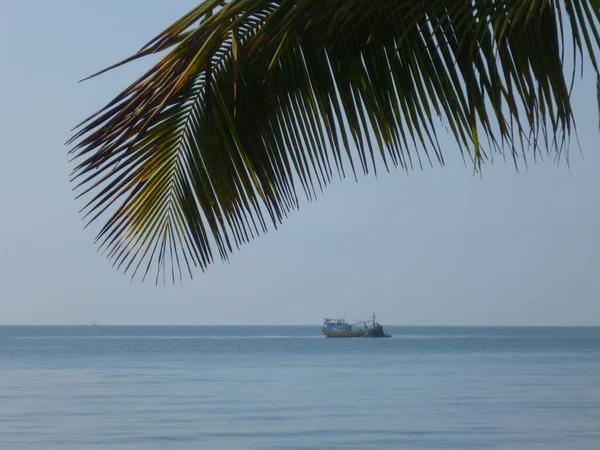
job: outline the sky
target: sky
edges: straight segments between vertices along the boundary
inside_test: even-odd
[[[226,263],[216,262],[204,273],[197,269],[192,280],[165,286],[134,280],[115,269],[96,250],[93,230],[85,230],[69,177],[72,167],[64,144],[76,124],[99,108],[142,73],[152,60],[135,63],[81,84],[78,80],[128,55],[196,4],[196,0],[165,1],[135,0],[86,2],[79,0],[34,1],[0,0],[0,123],[3,171],[0,180],[0,324],[167,324],[308,324],[318,326],[324,317],[369,318],[374,311],[383,325],[600,325],[600,209],[598,205],[600,163],[598,117],[594,77],[588,63],[573,95],[581,152],[574,141],[571,147],[570,166],[547,159],[517,173],[510,161],[485,166],[482,178],[464,165],[450,135],[441,134],[447,165],[407,173],[395,171],[334,182],[316,202],[303,201],[281,226],[246,245]]]

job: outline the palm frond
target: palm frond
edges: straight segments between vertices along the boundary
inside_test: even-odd
[[[299,190],[313,200],[335,175],[375,172],[379,164],[407,169],[444,161],[438,138],[441,122],[453,134],[462,154],[478,168],[495,153],[526,161],[527,152],[563,154],[575,127],[570,95],[577,65],[586,53],[598,74],[600,0],[476,0],[465,2],[450,0],[207,0],[165,30],[133,56],[105,70],[156,52],[168,52],[155,66],[78,127],[72,139],[77,190],[90,199],[84,209],[90,222],[107,215],[97,240],[116,265],[135,274],[156,268],[156,280],[167,275],[174,280],[195,265],[205,269],[218,256],[225,261],[234,249],[283,220],[299,203]],[[564,73],[565,44],[573,41],[573,73]]]

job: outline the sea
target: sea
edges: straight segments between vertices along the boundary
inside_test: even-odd
[[[393,336],[388,339],[334,339],[322,337],[318,326],[53,326],[44,327],[0,326],[0,450],[22,450],[259,449],[263,450],[342,449],[489,449],[600,450],[600,328],[458,327],[384,327]]]

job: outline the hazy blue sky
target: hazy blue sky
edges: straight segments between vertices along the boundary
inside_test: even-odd
[[[142,284],[113,269],[95,249],[93,229],[84,231],[68,178],[71,169],[64,144],[75,124],[108,101],[150,62],[136,63],[80,85],[77,80],[131,53],[195,4],[196,0],[171,2],[154,0],[92,1],[70,0],[42,1],[0,0],[0,127],[2,143],[0,278],[0,324],[277,324],[282,323],[319,324],[324,316],[368,317],[375,311],[383,324],[600,325],[600,209],[600,162],[598,122],[594,79],[588,65],[585,79],[577,85],[574,97],[582,153],[572,144],[570,169],[547,160],[517,174],[511,163],[499,161],[485,168],[482,180],[463,164],[449,135],[441,137],[448,142],[447,166],[408,173],[399,172],[334,183],[316,203],[303,202],[278,231],[261,236],[233,256],[229,264],[218,263],[180,285],[155,287],[151,282]]]

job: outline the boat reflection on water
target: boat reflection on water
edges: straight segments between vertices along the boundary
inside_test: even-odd
[[[343,319],[325,319],[320,331],[327,337],[347,338],[356,337],[392,337],[384,331],[382,325],[376,322],[375,318],[375,314],[373,314],[372,322],[362,321],[350,324]]]

